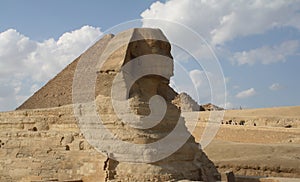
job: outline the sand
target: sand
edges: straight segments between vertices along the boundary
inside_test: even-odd
[[[294,107],[268,108],[264,109],[234,110],[229,110],[225,111],[225,115],[223,120],[220,128],[214,139],[204,150],[208,156],[215,164],[220,172],[223,173],[231,169],[236,175],[247,176],[297,177],[298,179],[300,176],[300,128],[299,124],[300,118],[300,106],[296,106]],[[200,141],[201,134],[208,120],[209,112],[200,112],[200,118],[196,128],[193,133],[197,141]],[[245,120],[245,125],[239,125],[239,121]],[[232,120],[232,125],[225,124],[228,120]]]

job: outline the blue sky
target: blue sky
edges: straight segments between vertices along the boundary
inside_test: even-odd
[[[124,0],[102,1],[93,0],[89,1],[81,2],[80,1],[76,2],[72,0],[62,0],[64,1],[56,0],[47,1],[31,0],[26,1],[14,0],[3,0],[1,3],[1,10],[0,14],[1,18],[1,24],[0,31],[4,31],[9,28],[13,28],[32,39],[41,41],[50,38],[59,38],[63,33],[78,29],[85,25],[89,25],[95,27],[100,27],[103,31],[122,22],[140,18],[140,14],[152,4],[154,0],[141,1],[137,0],[132,1]]]
[[[300,73],[300,1],[294,1],[276,0],[272,1],[264,0],[235,1],[227,0],[220,1],[188,0],[148,1],[113,0],[109,1],[76,1],[66,0],[62,1],[54,0],[48,1],[30,0],[24,1],[2,0],[0,8],[0,111],[13,110],[75,58],[79,55],[99,36],[108,29],[121,23],[135,19],[158,19],[180,23],[192,29],[204,38],[209,43],[220,62],[226,82],[227,92],[227,108],[249,108],[300,105],[300,85],[298,80]],[[189,68],[187,74],[192,82],[198,88],[200,97],[198,102],[202,104],[210,101],[209,94],[205,93],[209,85],[202,69],[186,62],[180,62]],[[178,91],[190,92],[190,87],[180,77],[176,82]],[[162,30],[171,34],[177,32],[175,27]],[[177,39],[185,40],[188,35],[178,34]],[[157,27],[163,26],[157,23]],[[193,97],[195,93],[190,93]]]

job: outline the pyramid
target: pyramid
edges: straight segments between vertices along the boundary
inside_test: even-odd
[[[70,104],[72,104],[72,87],[74,74],[77,66],[78,61],[79,61],[81,56],[77,58],[52,79],[44,86],[36,92],[33,95],[17,108],[17,110],[31,109],[46,108],[58,107]],[[96,49],[100,54],[104,50],[108,43],[114,36],[110,34],[104,36],[101,40],[97,41],[93,46],[86,51],[86,53],[90,52],[91,50]]]
[[[179,107],[180,107],[181,111],[185,112],[196,111],[204,111],[204,108],[197,103],[193,98],[186,93],[184,92],[183,92],[176,96],[176,97],[173,101],[173,103]]]
[[[74,75],[78,62],[82,55],[88,55],[96,49],[99,57],[105,49],[108,44],[113,44],[114,41],[110,41],[115,37],[111,34],[108,34],[98,41],[92,46],[84,53],[77,58],[52,79],[36,92],[28,99],[15,110],[46,108],[58,107],[66,105],[72,104],[72,87]],[[125,37],[123,41],[132,43],[122,47],[118,52],[124,55],[117,55],[115,54],[110,57],[105,65],[99,71],[99,75],[97,79],[96,91],[95,96],[100,95],[98,94],[107,95],[110,88],[110,84],[114,76],[106,73],[114,71],[116,72],[120,70],[122,65],[126,64],[132,57],[142,55],[149,54],[153,53],[151,49],[147,49],[148,45],[145,41],[141,41],[143,35],[136,30],[138,29],[132,29],[117,35],[119,36],[113,40],[119,39]],[[169,47],[158,50],[154,53],[157,54],[166,55],[171,57],[170,50],[171,48],[169,44],[161,44]],[[156,38],[167,41],[167,40],[163,34],[157,34],[156,32],[155,37]],[[89,58],[93,61],[98,60],[96,56]],[[135,45],[143,46],[139,49],[134,49]],[[139,41],[132,42],[133,39],[137,39]]]
[[[106,151],[107,158],[104,162],[103,170],[107,173],[105,178],[97,181],[172,181],[176,180],[209,181],[215,181],[220,179],[220,175],[213,164],[199,147],[194,138],[186,127],[179,108],[171,102],[179,95],[169,86],[170,77],[173,76],[173,59],[171,53],[171,45],[160,29],[134,28],[115,35],[106,35],[79,57],[20,106],[18,110],[38,109],[45,108],[53,113],[59,111],[59,118],[66,109],[70,115],[71,103],[75,109],[75,116],[81,128],[80,118],[85,116],[92,125],[84,125],[83,127],[99,133],[100,138],[85,136],[86,140],[99,151]],[[134,113],[139,124],[145,124],[145,118],[152,115],[152,111],[156,109],[160,112],[160,107],[155,108],[151,108],[151,99],[158,94],[164,101],[166,111],[159,123],[148,128],[131,127],[129,123],[119,118]],[[112,133],[114,137],[101,136],[105,129],[97,127],[97,123],[91,121],[94,116],[87,105],[95,100],[97,113],[102,119],[102,124]],[[125,89],[129,92],[124,101],[129,103],[129,109],[118,115],[114,103],[123,104],[119,97]],[[178,125],[181,128],[178,133],[171,135],[171,140],[165,146],[161,145],[158,149],[147,147],[151,144],[166,139]],[[96,77],[94,91],[88,80],[76,85],[76,81],[86,78],[89,74]],[[136,148],[128,148],[115,143],[116,138],[120,141],[135,144]],[[154,72],[152,74],[143,75],[130,84],[127,79],[145,72]],[[187,136],[186,141],[176,148],[177,141]],[[74,103],[74,97],[84,98],[85,100],[79,103]],[[96,65],[98,60],[106,60],[101,66]],[[96,147],[109,147],[110,152]],[[95,94],[90,97],[87,90],[91,90]],[[172,153],[168,153],[173,147],[177,149]],[[85,73],[86,69],[92,69],[91,73]],[[144,159],[140,161],[140,151]],[[117,92],[114,99],[114,88]],[[46,130],[52,130],[50,125]],[[146,148],[137,148],[144,145]],[[146,57],[146,63],[142,58]],[[66,140],[66,136],[60,140]],[[165,156],[159,159],[159,155]],[[62,108],[61,112],[58,107]],[[133,62],[137,64],[129,64]],[[79,73],[79,77],[75,77]]]

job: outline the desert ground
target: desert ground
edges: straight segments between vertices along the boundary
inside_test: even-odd
[[[97,172],[97,179],[105,174],[100,165],[99,161],[106,161],[106,158],[92,149],[84,140],[83,136],[79,134],[78,127],[73,115],[73,107],[65,106],[58,108],[17,111],[0,113],[0,127],[2,127],[0,134],[0,138],[2,142],[0,153],[0,181],[13,181],[8,174],[14,176],[17,174],[16,178],[26,177],[31,174],[30,179],[36,179],[41,180],[40,175],[46,177],[52,178],[73,179],[81,179],[82,174],[88,174],[93,172]],[[223,175],[222,180],[227,179],[224,175],[226,171],[233,171],[236,177],[237,181],[247,182],[300,181],[300,106],[295,107],[287,107],[260,109],[238,110],[226,110],[223,120],[218,121],[221,125],[213,140],[204,150],[208,157],[216,166],[218,171]],[[192,113],[197,115],[197,125],[193,133],[197,142],[199,142],[205,127],[208,123],[211,112],[207,111]],[[69,176],[69,172],[74,169],[80,169],[78,174]],[[84,164],[96,169],[87,171],[84,167]],[[187,125],[196,121],[187,120]],[[60,169],[57,173],[56,169],[57,165]],[[35,172],[41,173],[36,176]],[[244,122],[244,126],[239,124]],[[86,181],[91,181],[91,177]],[[60,159],[64,156],[64,160]]]
[[[236,176],[251,176],[300,178],[300,106],[286,107],[240,110],[225,110],[223,121],[219,121],[221,126],[213,140],[204,150],[208,156],[215,164],[220,172],[233,171]],[[197,141],[200,141],[201,135],[208,121],[210,111],[199,112],[199,121],[193,133]],[[212,111],[216,113],[221,111]],[[239,125],[243,123],[245,125]]]

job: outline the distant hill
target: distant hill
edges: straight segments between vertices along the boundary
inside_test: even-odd
[[[192,111],[203,111],[220,110],[224,110],[224,109],[215,105],[210,103],[202,105],[200,105],[190,96],[187,93],[183,92],[178,95],[177,96],[173,101],[174,104],[178,106],[181,110],[185,112]]]

